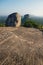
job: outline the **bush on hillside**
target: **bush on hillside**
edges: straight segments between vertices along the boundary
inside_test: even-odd
[[[27,20],[25,21],[23,26],[26,27],[30,27],[35,28],[42,29],[43,27],[42,25],[35,22],[31,20]]]
[[[0,27],[5,27],[5,24],[4,23],[0,23]]]

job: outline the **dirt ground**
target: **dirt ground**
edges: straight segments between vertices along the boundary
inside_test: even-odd
[[[42,32],[37,29],[31,28],[26,28],[22,27],[18,28],[10,27],[0,27],[0,65],[43,65],[43,36]]]

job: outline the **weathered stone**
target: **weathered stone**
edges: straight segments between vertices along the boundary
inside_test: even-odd
[[[29,20],[29,14],[25,14],[23,18],[22,19],[22,25],[24,25],[25,21]]]
[[[13,13],[9,15],[7,19],[5,24],[6,26],[10,26],[19,27],[21,24],[21,16],[17,13]]]
[[[0,41],[0,65],[43,65],[43,36],[42,32],[37,29],[33,28],[29,28],[21,27],[17,28],[11,27],[1,27],[0,30],[0,38],[1,36]],[[8,36],[7,37],[7,35],[8,35]],[[3,38],[4,38],[4,39],[3,40]]]
[[[29,14],[25,14],[24,17],[24,18],[28,18],[29,20]]]

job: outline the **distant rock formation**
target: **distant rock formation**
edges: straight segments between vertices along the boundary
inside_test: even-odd
[[[25,14],[24,17],[25,19],[29,19],[29,14]]]
[[[21,24],[21,16],[17,13],[13,13],[9,15],[5,23],[6,26],[13,26],[11,27],[15,26],[13,27],[19,27]]]
[[[23,25],[25,21],[29,20],[29,14],[25,14],[23,18],[22,19],[22,25]]]

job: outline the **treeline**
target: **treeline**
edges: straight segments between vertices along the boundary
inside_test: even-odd
[[[27,27],[36,28],[42,30],[43,30],[43,24],[40,24],[40,23],[36,21],[31,19],[29,15],[30,14],[28,14],[24,15],[24,17],[22,19],[22,26]]]
[[[5,22],[7,18],[7,16],[0,16],[0,27],[5,27]]]
[[[36,23],[38,22],[33,21],[30,19],[31,20],[26,20],[22,26],[27,27],[35,28],[39,29],[43,29],[43,25],[41,24]]]
[[[0,20],[0,27],[5,27],[5,20],[1,19],[3,20]]]
[[[34,28],[41,29],[43,30],[43,24],[39,24],[39,22],[38,22],[34,20],[34,21],[30,18],[29,14],[25,14],[22,18],[21,16],[21,26]],[[0,27],[5,27],[5,21],[7,17],[4,19],[3,17],[0,21]]]
[[[30,18],[29,20],[25,20],[23,23],[23,20],[21,26],[26,27],[36,28],[39,29],[43,29],[43,25],[31,20]],[[5,22],[3,21],[4,22],[0,22],[0,27],[5,27]]]

